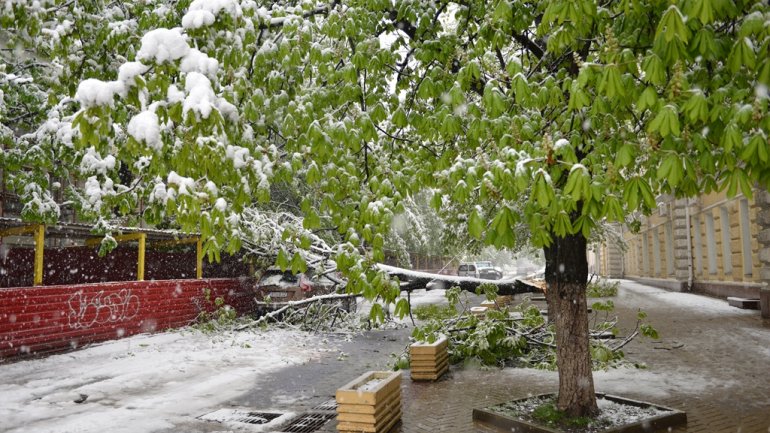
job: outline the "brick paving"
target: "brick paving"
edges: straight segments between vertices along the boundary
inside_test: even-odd
[[[761,319],[758,312],[727,308],[725,301],[705,300],[694,295],[686,295],[684,304],[675,302],[683,297],[662,290],[624,281],[619,294],[614,300],[621,329],[633,329],[638,308],[642,308],[661,336],[660,341],[638,338],[625,347],[627,359],[646,364],[648,368],[613,370],[595,373],[597,391],[649,401],[687,411],[687,426],[673,429],[671,433],[770,433],[770,323]],[[452,366],[449,373],[436,383],[412,382],[405,371],[402,384],[402,421],[392,433],[458,433],[495,431],[472,421],[472,409],[530,395],[556,391],[558,382],[554,373],[523,369],[488,369],[475,366]],[[332,398],[336,389],[367,370],[387,369],[394,353],[399,353],[408,345],[409,328],[368,332],[343,341],[333,335],[319,337],[334,341],[341,351],[306,364],[287,368],[277,374],[257,379],[252,392],[228,403],[234,406],[302,412]],[[221,431],[223,426],[208,426],[192,422],[188,430]],[[331,421],[320,432],[335,432],[336,421]]]

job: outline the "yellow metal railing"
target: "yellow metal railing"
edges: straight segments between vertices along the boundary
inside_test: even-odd
[[[34,236],[35,245],[33,285],[38,286],[42,285],[43,275],[44,244],[45,230],[45,225],[41,224],[33,224],[24,226],[16,227],[0,230],[0,237],[15,236],[31,234]]]
[[[112,237],[118,242],[138,241],[138,250],[137,273],[137,281],[144,281],[145,261],[146,235],[145,233],[128,233],[130,234],[119,235]],[[96,238],[90,238],[85,241],[86,246],[94,246],[99,245],[102,241],[104,237],[100,237]]]
[[[44,253],[45,225],[41,224],[32,224],[23,226],[9,228],[0,230],[0,238],[10,236],[14,236],[33,235],[35,244],[33,285],[38,286],[43,285],[43,267]],[[143,281],[145,273],[145,254],[147,241],[147,237],[146,233],[130,233],[112,237],[118,242],[123,242],[138,241],[137,281]],[[152,246],[172,246],[190,244],[196,244],[196,278],[201,280],[203,263],[202,244],[201,238],[196,236],[187,238],[153,242]],[[94,237],[86,240],[84,245],[92,247],[99,245],[102,241],[104,237]]]

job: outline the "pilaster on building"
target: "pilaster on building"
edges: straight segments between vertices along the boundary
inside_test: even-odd
[[[750,198],[740,194],[732,198],[716,193],[688,199],[681,199],[665,196],[658,197],[658,207],[649,216],[639,216],[640,228],[635,233],[627,226],[617,227],[622,234],[623,242],[606,242],[595,249],[594,257],[596,273],[613,278],[626,278],[675,291],[688,291],[722,298],[735,297],[764,300],[763,306],[770,303],[770,228],[770,193],[757,189]],[[770,304],[763,315],[770,316]]]

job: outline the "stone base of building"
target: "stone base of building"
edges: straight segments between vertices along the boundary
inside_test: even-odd
[[[725,282],[727,281],[694,281],[691,292],[724,299],[730,297],[734,297],[752,299],[761,299],[760,291],[763,290],[763,295],[767,298],[768,308],[770,310],[770,289],[759,283]],[[629,276],[625,276],[625,278],[647,285],[673,291],[682,292],[687,292],[687,281],[681,281],[674,279],[651,278],[647,277]],[[770,319],[770,311],[766,313]]]
[[[766,319],[770,319],[770,287],[764,287],[760,289],[760,304],[761,316]]]
[[[644,277],[626,276],[625,278],[650,286],[663,288],[672,291],[683,292],[687,291],[687,281],[680,281],[673,279],[668,279],[654,278]]]
[[[695,281],[693,285],[693,292],[707,295],[719,298],[735,297],[753,299],[760,299],[760,288],[764,285],[755,283],[726,282],[722,281]]]

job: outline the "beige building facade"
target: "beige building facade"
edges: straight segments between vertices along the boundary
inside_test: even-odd
[[[757,299],[770,296],[767,286],[770,281],[770,193],[756,189],[751,198],[740,195],[729,199],[724,193],[714,193],[691,199],[660,198],[658,207],[651,215],[641,218],[641,226],[638,232],[631,232],[627,226],[616,226],[625,241],[625,249],[616,244],[604,244],[593,248],[589,262],[597,274],[614,278],[627,278],[670,290],[695,292],[723,298],[734,297]]]

